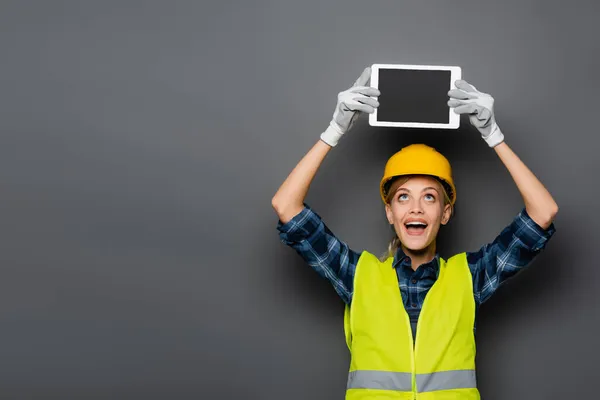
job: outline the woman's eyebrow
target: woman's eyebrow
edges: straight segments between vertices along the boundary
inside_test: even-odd
[[[439,193],[438,189],[434,187],[426,187],[422,189],[421,192],[423,192],[427,190],[432,189]],[[411,190],[407,188],[403,187],[401,187],[397,189],[396,192],[398,192],[402,190],[410,192]]]

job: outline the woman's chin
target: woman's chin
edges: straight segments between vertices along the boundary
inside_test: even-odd
[[[406,249],[414,253],[416,253],[423,252],[426,248],[428,246],[406,246]]]
[[[416,237],[409,235],[407,235],[402,238],[401,242],[406,249],[415,252],[424,251],[429,245],[428,237],[424,234],[423,237]]]

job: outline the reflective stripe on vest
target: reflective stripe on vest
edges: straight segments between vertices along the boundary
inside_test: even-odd
[[[456,370],[452,371],[444,371],[425,374],[416,374],[417,390],[419,392],[424,392],[440,390],[445,390],[471,388],[476,388],[476,375],[475,370]]]
[[[358,370],[356,371],[350,371],[348,378],[347,389],[375,389],[401,391],[412,391],[412,374],[408,373],[381,371]]]
[[[383,371],[358,370],[350,372],[348,378],[347,389],[374,389],[396,391],[412,391],[411,373],[406,373]],[[456,370],[454,371],[445,371],[416,375],[417,392],[427,392],[439,390],[446,390],[470,388],[476,388],[476,375],[475,370]]]

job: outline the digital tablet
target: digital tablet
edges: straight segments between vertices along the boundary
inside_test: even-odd
[[[460,115],[456,114],[447,104],[449,99],[448,91],[454,87],[454,82],[461,78],[461,68],[457,66],[439,66],[392,64],[372,64],[370,87],[378,88],[381,93],[378,99],[380,106],[376,108],[374,113],[369,114],[369,125],[374,126],[428,128],[457,129],[460,123]]]

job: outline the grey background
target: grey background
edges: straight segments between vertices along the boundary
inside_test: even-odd
[[[478,377],[484,399],[555,399],[596,397],[599,323],[598,217],[598,78],[598,3],[591,1],[307,1],[53,1],[3,1],[0,6],[0,266],[0,398],[5,399],[285,399],[343,399],[349,358],[343,336],[343,305],[333,289],[278,239],[271,196],[329,123],[338,92],[350,86],[365,66],[375,62],[460,65],[467,80],[495,97],[498,120],[508,143],[552,192],[560,206],[556,234],[531,267],[506,285],[482,308],[478,326]],[[464,119],[459,131],[429,131],[371,128],[363,117],[326,159],[306,199],[334,232],[356,250],[383,251],[390,237],[377,189],[386,159],[404,145],[418,141],[438,147],[452,162],[458,191],[457,216],[439,237],[442,255],[479,248],[506,226],[524,205],[505,167]]]

